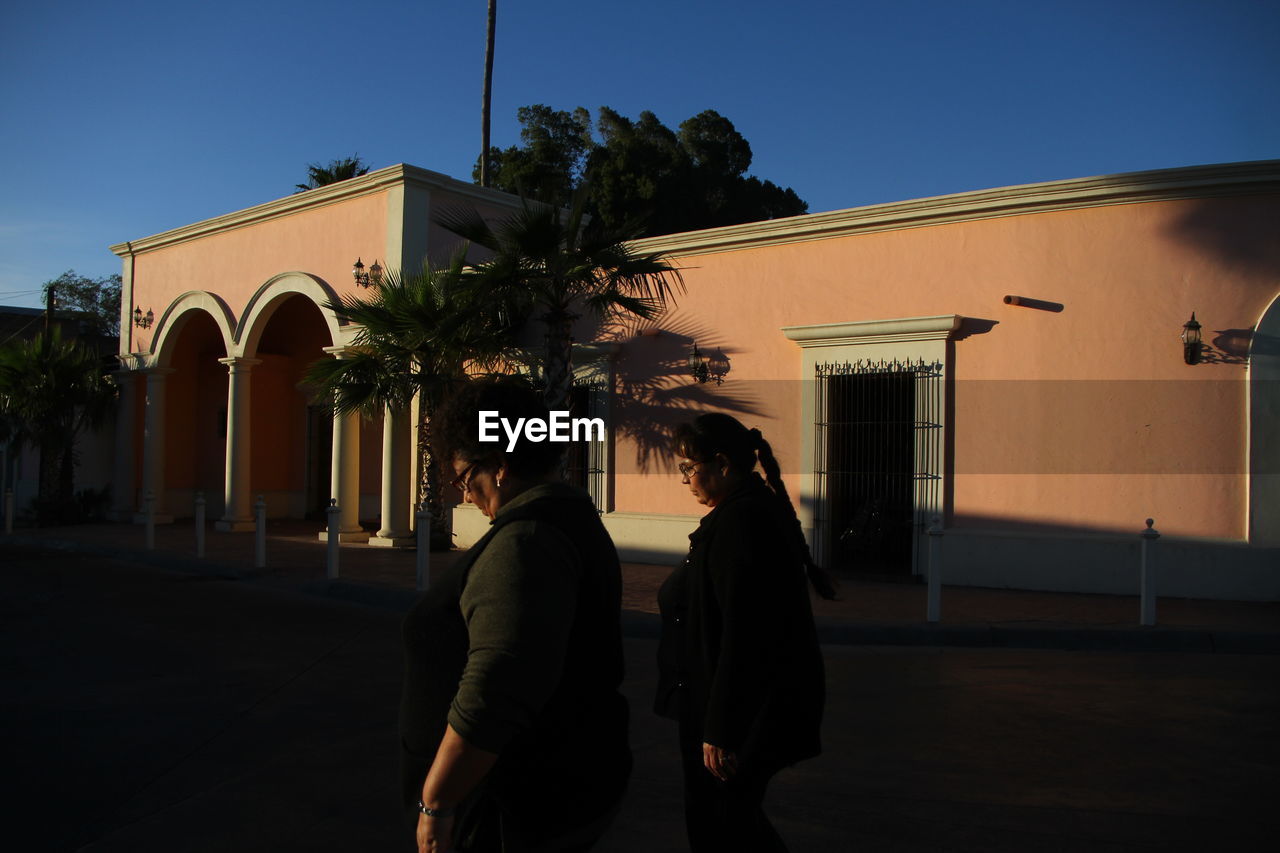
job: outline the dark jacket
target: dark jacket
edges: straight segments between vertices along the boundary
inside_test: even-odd
[[[703,518],[690,540],[690,553],[666,581],[658,594],[663,623],[659,652],[659,683],[655,709],[661,715],[682,720],[682,725],[700,727],[703,741],[738,753],[740,762],[759,760],[783,766],[817,754],[825,690],[823,666],[815,630],[806,578],[799,558],[787,535],[796,522],[784,516],[774,494],[758,475],[754,474]]]
[[[406,668],[400,717],[403,787],[407,816],[416,820],[413,808],[447,723],[473,745],[500,755],[479,790],[460,808],[457,828],[460,838],[480,837],[500,822],[504,833],[517,832],[521,843],[535,845],[576,830],[608,814],[620,799],[630,772],[627,704],[618,690],[623,674],[620,617],[621,573],[616,551],[586,493],[558,483],[530,489],[500,509],[488,533],[452,567],[433,580],[431,588],[408,613],[403,626]]]

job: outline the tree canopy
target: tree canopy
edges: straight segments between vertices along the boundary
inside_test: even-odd
[[[520,108],[516,114],[522,126],[520,146],[488,149],[488,165],[493,187],[565,209],[581,186],[587,190],[586,212],[613,231],[641,237],[804,214],[809,206],[792,190],[746,174],[752,161],[751,147],[729,119],[709,109],[681,123],[677,132],[665,126],[652,112],[644,111],[634,121],[607,107],[600,107],[594,129],[589,111],[580,107],[569,113],[539,104]],[[479,164],[473,175],[478,181]]]
[[[68,520],[73,516],[73,490],[77,437],[84,432],[101,427],[112,413],[117,392],[106,376],[103,358],[79,341],[63,339],[58,329],[25,340],[12,340],[0,346],[0,440],[35,445],[40,452],[38,516],[41,522]]]
[[[73,314],[79,319],[86,334],[103,337],[119,336],[122,281],[120,273],[95,279],[78,274],[73,270],[69,270],[58,277],[45,283],[42,288],[46,304],[51,288],[55,295],[55,306],[58,313]]]
[[[425,503],[431,518],[432,548],[445,549],[452,546],[438,468],[431,455],[430,429],[433,413],[459,383],[466,382],[468,371],[490,368],[510,344],[511,332],[500,301],[478,299],[465,274],[463,254],[458,253],[446,267],[434,268],[428,265],[408,274],[390,268],[368,294],[339,296],[325,306],[357,329],[351,350],[340,359],[322,358],[307,370],[308,381],[342,413],[358,412],[367,417],[380,416],[385,408],[397,413],[408,411],[415,396],[419,399],[418,445],[421,458],[418,503]]]
[[[309,190],[363,175],[369,173],[369,166],[363,162],[358,154],[346,158],[336,159],[325,165],[314,163],[308,165],[308,179],[306,184],[296,184],[295,193]]]
[[[552,206],[526,201],[522,211],[493,226],[472,208],[458,208],[438,213],[434,220],[443,227],[492,253],[486,260],[466,265],[466,278],[481,302],[499,305],[512,312],[513,327],[532,317],[544,323],[546,348],[542,366],[545,399],[550,409],[568,410],[572,378],[572,327],[583,309],[602,319],[631,315],[647,319],[658,315],[683,284],[681,273],[657,253],[634,253],[622,237],[598,219],[585,220],[583,195],[580,191],[566,213]]]

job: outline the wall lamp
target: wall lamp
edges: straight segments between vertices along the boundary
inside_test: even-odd
[[[1189,321],[1183,325],[1182,338],[1184,349],[1184,359],[1186,364],[1191,365],[1199,364],[1201,357],[1201,324],[1197,322],[1194,311]]]
[[[356,284],[361,287],[366,288],[373,286],[381,287],[383,280],[383,269],[377,260],[366,270],[359,256],[353,267],[352,273]]]
[[[142,329],[148,329],[153,325],[154,319],[154,315],[151,309],[148,309],[144,316],[140,306],[135,305],[133,313],[133,325]]]
[[[693,349],[687,360],[688,369],[695,381],[700,384],[713,381],[718,385],[722,384],[726,375],[730,372],[730,361],[719,348],[716,354],[710,357],[704,356],[694,341]]]

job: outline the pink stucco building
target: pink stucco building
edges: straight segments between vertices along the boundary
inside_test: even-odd
[[[946,582],[1026,588],[1134,592],[1140,531],[1155,518],[1162,594],[1238,598],[1280,598],[1280,160],[1071,180],[952,195],[647,239],[640,246],[665,253],[681,268],[687,289],[657,323],[578,329],[575,362],[583,410],[608,420],[609,441],[586,449],[584,478],[621,550],[633,559],[668,560],[683,552],[698,515],[661,441],[666,426],[699,409],[721,408],[762,429],[781,461],[813,546],[826,562],[855,572],[918,574],[926,570],[928,528],[937,525]],[[356,257],[404,268],[448,255],[451,236],[431,223],[434,210],[462,203],[499,218],[519,204],[510,197],[404,165],[111,248],[123,259],[125,287],[115,474],[118,518],[132,517],[150,491],[162,516],[185,516],[200,490],[225,529],[251,528],[250,500],[262,493],[273,516],[304,517],[338,497],[345,540],[362,538],[360,519],[377,519],[373,542],[394,545],[410,533],[413,462],[408,416],[363,424],[310,403],[298,381],[311,360],[340,355],[352,338],[323,303],[357,289],[350,271]],[[721,384],[693,382],[685,364],[694,344],[729,368]],[[1187,364],[1180,336],[1193,311],[1204,329],[1199,364]],[[453,512],[459,545],[476,539],[485,519],[466,505]],[[149,329],[131,323],[135,307],[157,318]]]

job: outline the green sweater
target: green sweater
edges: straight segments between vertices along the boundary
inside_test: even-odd
[[[523,519],[503,525],[474,562],[461,596],[460,607],[469,637],[469,651],[459,687],[450,709],[447,721],[469,744],[497,753],[520,732],[529,728],[556,688],[562,672],[583,569],[577,551],[560,530],[542,521]],[[561,483],[534,486],[509,501],[498,512],[496,520],[542,497],[574,497],[581,492]]]
[[[402,793],[406,816],[416,826],[416,801],[448,723],[470,744],[500,755],[484,782],[459,809],[457,831],[464,834],[501,812],[503,831],[515,832],[529,845],[554,847],[555,839],[604,819],[620,800],[632,765],[627,735],[628,707],[618,690],[623,674],[620,616],[621,573],[616,551],[586,492],[561,484],[534,487],[505,505],[484,538],[439,576],[404,618],[405,681],[400,713]]]

